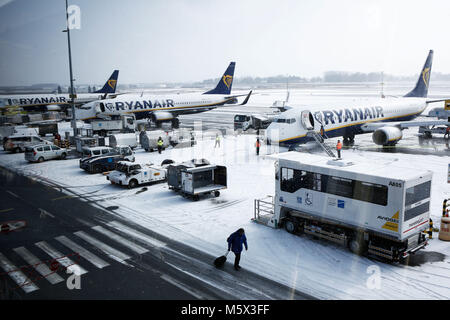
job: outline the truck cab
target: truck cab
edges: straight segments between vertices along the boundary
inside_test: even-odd
[[[166,171],[164,168],[151,164],[145,165],[137,164],[127,161],[121,161],[116,164],[115,170],[111,172],[107,175],[107,179],[113,184],[117,184],[123,186],[127,186],[130,188],[134,188],[138,186],[143,184],[147,184],[157,182],[161,182],[166,180]]]

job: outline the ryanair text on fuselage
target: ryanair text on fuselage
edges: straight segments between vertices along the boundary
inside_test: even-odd
[[[12,99],[8,99],[11,100],[9,104],[12,105],[35,105],[42,104],[63,103],[68,103],[68,102],[65,97],[38,97],[34,98],[28,98]]]
[[[171,99],[164,99],[160,101],[156,100],[152,101],[148,100],[137,101],[106,103],[105,108],[111,111],[132,110],[139,110],[137,109],[143,110],[150,109],[167,108],[174,107],[174,101]]]
[[[349,108],[335,110],[331,110],[318,111],[313,114],[316,120],[324,125],[339,123],[350,121],[364,120],[371,119],[376,119],[384,116],[383,107],[379,106],[374,107],[354,108],[349,109]],[[335,121],[337,116],[337,122]]]

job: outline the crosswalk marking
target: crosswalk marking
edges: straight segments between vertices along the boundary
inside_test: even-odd
[[[55,238],[58,241],[75,252],[98,268],[102,269],[103,268],[110,265],[106,262],[94,254],[82,247],[77,244],[68,238],[64,236],[60,236]]]
[[[131,257],[117,250],[89,235],[82,231],[78,231],[78,232],[73,233],[84,240],[89,243],[93,245],[99,249],[111,258],[123,264],[128,265],[130,265],[124,261],[131,258]]]
[[[1,253],[0,254],[0,265],[5,272],[8,273],[9,277],[27,293],[29,293],[39,289],[33,282],[29,279],[16,267]]]
[[[63,266],[67,268],[70,272],[75,274],[78,275],[82,275],[86,273],[87,273],[87,271],[81,267],[77,265],[69,258],[50,246],[49,244],[44,241],[39,242],[34,244],[41,249],[57,261]]]
[[[148,250],[112,232],[100,226],[94,226],[96,227],[92,227],[92,229],[118,242],[127,247],[133,251],[139,254],[143,254],[147,252],[148,252]]]
[[[162,242],[142,233],[122,224],[116,221],[112,221],[108,223],[107,224],[107,225],[125,233],[130,236],[136,239],[142,240],[144,242],[153,247],[161,247],[166,246],[166,243]]]
[[[129,240],[114,232],[101,226],[91,226],[92,229],[101,234],[131,250],[139,254],[147,253],[149,250],[135,242],[137,240],[152,247],[165,247],[165,243],[133,229],[116,221],[112,221],[106,224],[112,228],[133,238]],[[33,269],[53,285],[64,281],[63,277],[52,271],[46,263],[40,260],[26,248],[22,246],[12,250],[21,257],[28,264],[26,268]],[[19,268],[12,263],[0,252],[0,267],[13,281],[27,293],[39,290],[39,287],[34,283],[35,279],[31,279]],[[132,259],[130,256],[110,246],[87,233],[82,231],[78,231],[73,233],[78,237],[97,248],[113,260],[131,267],[133,267],[124,260]],[[60,252],[45,241],[36,242],[34,245],[42,250],[61,265],[71,272],[80,275],[87,273],[88,271],[84,269],[67,256]],[[71,250],[73,255],[79,255],[101,270],[110,264],[64,235],[53,238],[60,243]],[[165,280],[171,282],[175,282],[171,278]],[[36,278],[41,279],[38,275]]]
[[[29,251],[24,247],[17,247],[19,248],[12,249],[19,255],[31,266],[43,277],[48,280],[52,284],[56,284],[65,280],[55,272],[51,271],[46,264],[41,261]]]

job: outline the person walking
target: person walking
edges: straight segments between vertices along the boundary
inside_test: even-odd
[[[450,136],[450,126],[447,126],[444,136],[444,140],[447,135],[447,140]]]
[[[218,147],[216,146],[220,147],[220,138],[218,134],[216,134],[215,143],[215,144],[214,148]]]
[[[157,146],[159,154],[161,154],[161,153],[163,146],[163,141],[161,137],[159,137],[157,142]]]
[[[259,156],[259,154],[260,146],[261,146],[259,138],[257,138],[255,146],[256,148],[256,155]]]
[[[338,154],[338,158],[341,159],[341,154],[342,144],[340,140],[338,140],[336,147],[337,152]]]
[[[228,244],[228,251],[233,251],[234,255],[235,253],[235,258],[234,267],[236,271],[238,271],[242,268],[239,265],[242,249],[243,251],[243,245],[245,245],[245,249],[248,250],[247,240],[246,237],[245,232],[243,228],[240,228],[235,232],[230,235],[227,240]]]

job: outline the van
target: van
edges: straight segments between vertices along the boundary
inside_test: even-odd
[[[65,160],[69,151],[65,148],[61,148],[55,145],[39,144],[40,145],[29,146],[25,148],[25,160],[32,162],[43,162],[44,160],[59,159]]]
[[[38,144],[46,144],[50,145],[53,144],[49,141],[45,140],[40,137],[36,135],[27,136],[21,135],[14,135],[16,136],[11,136],[7,138],[4,142],[3,147],[5,151],[9,151],[17,153],[20,152],[24,152],[26,147]]]

